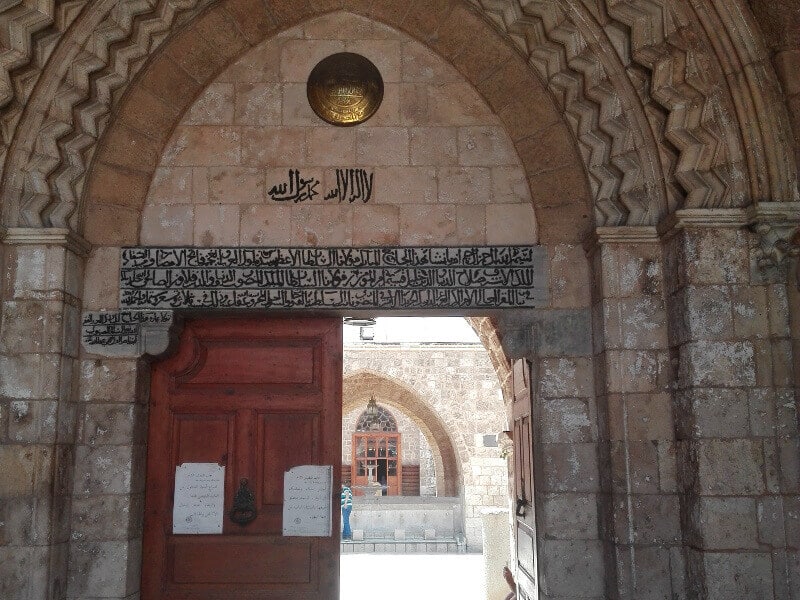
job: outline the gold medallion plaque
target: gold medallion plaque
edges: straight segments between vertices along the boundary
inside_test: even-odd
[[[380,73],[373,63],[361,55],[346,52],[331,55],[319,62],[311,71],[307,84],[307,95],[310,106],[319,117],[331,124],[339,126],[351,126],[364,122],[376,112],[383,99],[384,87]]]

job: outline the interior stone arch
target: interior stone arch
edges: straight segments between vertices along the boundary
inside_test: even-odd
[[[140,214],[158,162],[163,154],[164,145],[183,113],[216,75],[219,69],[199,80],[189,76],[189,71],[200,77],[187,63],[191,58],[178,50],[188,43],[191,26],[178,39],[172,40],[129,89],[117,115],[105,134],[101,149],[96,154],[85,190],[86,228],[83,233],[97,246],[135,243],[138,233]],[[568,129],[555,109],[548,93],[514,50],[485,24],[485,47],[493,49],[480,59],[484,64],[481,71],[461,72],[471,86],[480,85],[482,94],[488,83],[484,81],[499,64],[503,65],[502,80],[492,81],[491,94],[485,98],[491,111],[499,115],[517,149],[529,183],[535,211],[553,211],[554,227],[547,236],[578,239],[590,222],[589,194],[580,158]],[[555,199],[566,191],[570,201],[566,204]],[[419,35],[409,22],[400,28]],[[160,112],[155,118],[148,113],[147,106]],[[575,218],[565,224],[566,210]],[[500,93],[508,85],[508,94]]]
[[[424,434],[433,453],[437,475],[437,495],[454,497],[459,495],[461,488],[461,459],[443,422],[432,408],[414,392],[400,383],[382,375],[362,371],[345,375],[343,382],[343,415],[365,404],[377,388],[383,390],[382,403],[391,407],[395,407],[407,415]]]

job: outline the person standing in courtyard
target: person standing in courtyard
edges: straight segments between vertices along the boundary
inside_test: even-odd
[[[341,508],[343,528],[342,531],[342,539],[352,539],[352,532],[350,526],[350,515],[352,510],[353,500],[351,488],[343,484],[341,494]]]

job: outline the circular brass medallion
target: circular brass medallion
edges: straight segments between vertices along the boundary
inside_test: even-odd
[[[373,63],[361,55],[346,52],[331,55],[319,62],[311,71],[307,84],[307,95],[309,103],[316,114],[328,123],[339,126],[351,126],[364,122],[376,112],[383,99],[384,87],[380,73]]]

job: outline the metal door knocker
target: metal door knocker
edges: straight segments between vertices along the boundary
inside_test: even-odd
[[[257,513],[255,502],[255,496],[248,486],[248,479],[245,478],[240,481],[240,486],[234,497],[233,506],[229,514],[229,519],[240,526],[244,526],[256,519]]]

